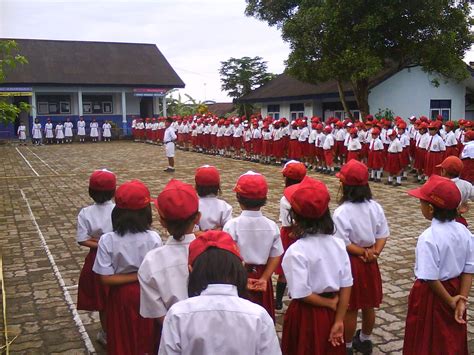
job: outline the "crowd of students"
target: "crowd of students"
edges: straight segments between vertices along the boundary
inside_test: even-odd
[[[185,118],[174,117],[171,125],[176,132],[178,149],[191,150],[198,152],[269,164],[279,165],[290,159],[302,160],[308,168],[323,173],[332,175],[345,163],[353,159],[366,163],[370,170],[370,181],[381,182],[383,174],[387,177],[386,185],[400,186],[410,173],[414,174],[415,181],[423,183],[434,173],[439,173],[437,166],[448,156],[460,156],[464,161],[465,167],[461,175],[464,179],[474,182],[474,122],[466,120],[452,121],[444,121],[440,115],[435,121],[423,116],[417,119],[414,115],[408,119],[408,123],[400,117],[389,120],[383,118],[379,120],[370,115],[362,121],[342,120],[331,117],[324,122],[318,117],[296,119],[290,122],[285,118],[275,120],[270,117],[264,118],[257,116],[238,118],[220,119],[212,115],[199,115]],[[132,123],[132,131],[135,142],[162,143],[166,127],[166,119],[162,117],[150,119],[135,119]]]
[[[238,178],[233,190],[242,213],[234,218],[232,207],[220,198],[220,173],[214,166],[202,166],[196,170],[194,186],[172,178],[154,199],[145,185],[136,179],[116,187],[116,175],[106,170],[96,170],[89,179],[89,194],[95,203],[80,210],[77,227],[77,243],[90,249],[79,278],[78,309],[100,312],[102,329],[97,336],[110,354],[331,354],[373,353],[371,336],[375,323],[375,310],[382,302],[382,281],[378,263],[390,233],[383,209],[372,197],[367,166],[354,158],[345,164],[337,174],[343,192],[338,207],[332,214],[329,208],[330,195],[324,183],[308,176],[306,164],[295,160],[287,162],[282,171],[285,187],[280,203],[280,226],[261,212],[270,192],[264,175],[249,170]],[[468,354],[467,341],[466,304],[474,270],[474,251],[473,236],[463,224],[456,222],[462,205],[459,178],[451,179],[433,174],[422,187],[407,192],[420,200],[421,214],[432,223],[420,236],[416,249],[415,275],[417,279],[410,293],[403,354]],[[291,301],[285,313],[281,346],[274,327],[275,309],[283,309],[282,299],[286,286]],[[169,235],[164,245],[158,232],[151,230],[153,217],[152,208],[156,209],[160,223]],[[462,165],[460,158],[450,157],[441,163],[442,174],[450,175],[454,160]],[[275,298],[271,275],[279,274]],[[362,315],[362,328],[356,331],[359,309]],[[472,184],[468,199],[472,197]]]

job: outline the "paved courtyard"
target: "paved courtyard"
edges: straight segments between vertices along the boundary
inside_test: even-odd
[[[105,353],[105,349],[94,340],[99,327],[98,314],[75,310],[79,273],[87,250],[75,244],[76,217],[81,208],[91,203],[87,190],[89,173],[97,168],[107,168],[117,174],[119,183],[132,179],[142,179],[154,198],[172,176],[161,171],[167,166],[162,147],[130,142],[114,142],[110,143],[40,146],[0,146],[0,234],[7,303],[7,316],[10,340],[16,336],[10,348],[11,354]],[[384,207],[391,230],[391,236],[380,260],[384,291],[383,305],[377,314],[376,328],[374,332],[375,353],[398,354],[402,348],[407,298],[413,279],[414,250],[417,236],[430,224],[420,214],[416,200],[406,195],[406,188],[414,186],[409,183],[407,187],[394,188],[378,184],[372,186],[375,197]],[[234,216],[240,212],[232,191],[233,185],[239,175],[248,170],[254,170],[265,175],[270,183],[269,200],[263,212],[274,220],[278,219],[278,203],[283,189],[283,185],[279,167],[258,164],[187,152],[178,151],[175,177],[193,184],[194,169],[203,164],[213,164],[221,170],[223,198],[234,207]],[[330,190],[332,199],[331,210],[335,209],[339,186],[336,178],[312,172],[311,175],[324,181]],[[474,352],[474,321],[469,326],[470,349]],[[154,226],[163,238],[167,237],[155,218]],[[283,312],[278,314],[277,331],[281,332]],[[467,217],[470,225],[474,225],[474,213]],[[471,302],[468,313],[474,314],[474,306]]]

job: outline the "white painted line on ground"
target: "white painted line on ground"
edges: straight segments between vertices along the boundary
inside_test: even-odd
[[[33,223],[36,228],[42,244],[53,270],[54,275],[56,278],[62,290],[64,297],[69,309],[73,316],[74,321],[89,353],[97,353],[80,317],[75,304],[74,303],[62,276],[51,252],[49,248],[42,232],[39,226],[33,213],[28,200],[23,190],[21,188],[20,190],[22,197],[25,202],[29,212],[30,217]]]
[[[79,288],[78,287],[77,283],[76,285],[66,286],[65,288],[68,290],[75,289]]]
[[[32,153],[34,155],[54,173],[57,175],[59,175],[59,173],[55,170],[46,162],[39,156],[34,152],[27,147],[26,149]]]
[[[39,177],[40,176],[36,171],[31,165],[24,155],[21,152],[18,148],[17,146],[16,149],[19,154],[20,154],[23,159],[34,173]]]

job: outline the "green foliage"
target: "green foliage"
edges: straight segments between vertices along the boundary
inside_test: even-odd
[[[15,41],[11,40],[0,41],[0,82],[3,82],[6,78],[8,71],[15,68],[19,64],[28,64],[27,60],[25,57],[15,53],[17,50],[17,45]],[[29,104],[21,103],[17,106],[13,104],[8,103],[6,97],[0,97],[0,122],[3,123],[14,122],[21,111],[29,111],[31,107]]]
[[[332,79],[352,86],[359,108],[363,114],[368,113],[369,80],[388,66],[401,68],[406,65],[421,65],[425,71],[437,74],[441,77],[462,80],[469,75],[462,58],[474,41],[469,29],[472,23],[467,2],[455,2],[451,0],[412,0],[408,1],[392,0],[353,0],[349,1],[331,0],[247,0],[246,14],[260,19],[281,29],[283,38],[290,44],[291,52],[286,64],[289,72],[300,80],[315,83]]]
[[[385,120],[393,121],[394,117],[394,112],[390,109],[386,108],[382,110],[382,109],[379,108],[377,113],[374,115],[376,119],[380,120],[383,118],[387,119]]]
[[[267,72],[267,64],[260,56],[252,57],[231,58],[226,61],[221,62],[221,67],[219,71],[221,77],[222,89],[227,92],[230,97],[237,99],[249,93],[253,90],[263,85],[273,79],[275,75]],[[239,115],[246,115],[253,112],[253,107],[249,104],[238,104],[238,109]]]
[[[188,99],[183,101],[183,98],[177,89],[171,89],[167,94],[167,116],[186,116],[193,115],[199,113],[207,112],[207,106],[201,102],[193,98],[187,94],[183,95]]]

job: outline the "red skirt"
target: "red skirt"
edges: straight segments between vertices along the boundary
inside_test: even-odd
[[[137,130],[134,128],[132,128],[132,135],[135,140],[137,137]]]
[[[349,255],[350,259],[353,279],[353,283],[348,310],[355,310],[373,308],[377,308],[380,306],[383,297],[381,276],[377,261],[370,263],[365,263],[357,256]]]
[[[233,137],[232,141],[234,149],[239,150],[242,148],[242,137]]]
[[[271,140],[263,140],[262,145],[262,155],[267,156],[269,156],[268,157],[272,155],[272,147],[273,141]]]
[[[145,129],[145,135],[147,140],[151,140],[152,138],[152,133],[151,129]]]
[[[201,147],[205,149],[209,149],[211,146],[211,138],[210,134],[204,134],[201,139],[202,139]]]
[[[383,168],[384,164],[384,151],[382,150],[371,150],[373,151],[369,151],[367,165],[369,169],[373,169],[378,170]]]
[[[267,282],[267,288],[265,292],[248,291],[248,299],[254,303],[258,304],[265,308],[274,321],[275,321],[274,295],[273,291],[273,287],[271,277]],[[247,264],[246,266],[248,270],[251,269],[247,274],[248,278],[259,279],[263,273],[265,269],[266,265],[255,265]]]
[[[275,140],[277,141],[273,141],[273,156],[278,160],[282,158],[283,154],[283,147],[284,149],[283,142],[284,144],[283,140]]]
[[[343,156],[344,154],[345,145],[344,147],[344,141],[340,141],[336,140],[335,143],[335,153],[337,157]]]
[[[319,162],[324,162],[324,151],[322,147],[315,147],[315,151],[316,157]]]
[[[432,292],[427,282],[420,280],[416,280],[410,292],[408,300],[408,309],[406,321],[403,354],[408,355],[428,354],[433,355],[468,355],[467,330],[467,325],[457,323],[454,318],[454,311],[438,297]],[[441,282],[449,294],[453,296],[459,294],[460,284],[460,277]],[[463,318],[466,319],[466,313]]]
[[[415,157],[414,168],[421,171],[424,170],[425,166],[425,164],[426,150],[418,147],[415,151]]]
[[[109,291],[109,287],[101,283],[100,279],[100,275],[96,274],[92,269],[96,258],[97,250],[91,248],[85,259],[84,264],[79,277],[78,287],[77,310],[96,311],[104,311],[106,308],[106,302]]]
[[[316,153],[317,148],[314,143],[309,143],[308,141],[308,157],[313,158],[315,158],[317,155],[317,151]]]
[[[360,150],[356,150],[358,151],[348,151],[347,157],[347,161],[345,162],[348,162],[353,159],[355,160],[359,160],[360,158]]]
[[[444,152],[427,152],[426,157],[425,169],[424,172],[426,176],[430,176],[433,174],[439,174],[440,172],[440,168],[436,168],[436,164],[437,165],[441,164],[444,159],[445,155]]]
[[[262,139],[252,139],[252,150],[253,154],[257,155],[261,155],[262,153]]]
[[[406,168],[409,164],[410,162],[410,158],[409,147],[407,146],[408,147],[404,147],[401,154],[400,161],[402,169]]]
[[[156,341],[154,326],[155,320],[141,317],[139,313],[140,303],[140,291],[139,282],[110,287],[107,310],[107,353],[117,355],[144,354],[156,353]]]
[[[233,137],[231,136],[225,136],[223,137],[224,141],[224,144],[223,149],[230,149],[231,146],[232,148],[232,143]]]
[[[400,159],[401,153],[387,153],[387,158],[385,163],[384,170],[388,172],[391,175],[398,175],[402,169],[401,163]]]
[[[181,143],[185,140],[182,138],[184,138],[182,133],[177,133],[177,143]]]
[[[474,184],[474,159],[468,158],[462,160],[462,161],[464,165],[460,175],[460,178],[468,181],[472,184]]]
[[[410,142],[409,151],[411,159],[415,159],[416,147],[416,143],[415,139],[410,139]]]
[[[191,136],[191,144],[193,147],[197,147],[198,145],[198,136]]]
[[[360,156],[362,160],[363,159],[366,159],[368,157],[369,147],[369,143],[362,143],[362,147]]]
[[[290,235],[292,228],[290,227],[281,227],[280,230],[280,235],[284,251],[282,255],[281,256],[278,267],[276,268],[275,273],[278,275],[284,275],[284,273],[282,267],[282,261],[286,251],[289,247],[291,245],[297,240],[295,239],[290,237]]]
[[[217,147],[217,136],[215,134],[211,134],[210,139],[211,148],[213,149]]]
[[[459,156],[459,151],[456,145],[452,146],[446,146],[446,148],[445,157],[452,156],[460,157]]]
[[[331,167],[333,166],[333,150],[331,149],[327,149],[329,150],[324,150],[324,158],[326,166]]]
[[[248,141],[243,143],[245,151],[247,154],[251,154],[252,150],[252,146],[251,141]]]
[[[162,128],[157,130],[158,139],[159,141],[163,141],[164,137],[165,129]]]
[[[345,343],[335,347],[328,341],[331,329],[334,323],[335,317],[335,312],[328,308],[312,306],[302,301],[293,299],[291,302],[284,317],[282,340],[282,353],[286,355],[325,355],[329,354],[334,355],[340,354],[342,355],[346,354]]]
[[[296,139],[291,139],[289,143],[288,156],[291,159],[299,159],[299,157],[295,157],[298,155],[297,149],[298,151],[298,140]]]
[[[224,147],[224,137],[222,136],[218,136],[220,137],[216,137],[216,148],[219,149],[223,149]]]

